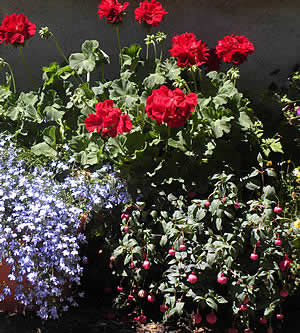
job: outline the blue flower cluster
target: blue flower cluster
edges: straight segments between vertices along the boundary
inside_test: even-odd
[[[66,290],[72,285],[79,285],[82,272],[82,259],[79,254],[80,244],[85,241],[85,236],[78,231],[80,223],[80,216],[84,211],[112,208],[123,202],[128,202],[129,196],[123,183],[111,173],[107,165],[96,173],[78,172],[73,176],[69,175],[60,182],[56,180],[58,172],[70,170],[70,163],[55,162],[47,169],[40,167],[34,167],[30,169],[26,163],[18,157],[19,151],[9,138],[0,135],[0,259],[12,267],[8,279],[16,282],[17,286],[14,292],[14,297],[27,308],[39,307],[37,313],[42,319],[58,318],[59,312],[68,310],[70,305],[77,306],[76,300]],[[12,293],[9,287],[0,281],[0,301],[4,300],[5,296]],[[23,282],[25,278],[32,288],[27,288]]]

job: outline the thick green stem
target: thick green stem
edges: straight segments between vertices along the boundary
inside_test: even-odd
[[[21,46],[19,47],[21,59],[25,67],[29,77],[30,77],[30,79],[32,82],[35,87],[36,85],[36,84],[34,80],[33,79],[32,75],[26,62],[23,54],[23,47]]]
[[[104,64],[101,64],[101,77],[103,84],[105,80],[104,73]]]
[[[13,85],[14,92],[16,95],[16,86],[14,77],[11,67],[8,63],[6,63],[7,67],[8,67],[11,74],[12,81]]]
[[[163,43],[161,43],[160,46],[160,62],[162,60],[163,52]]]
[[[146,60],[148,60],[149,54],[149,44],[147,44],[146,47]]]
[[[195,74],[193,71],[191,71],[194,83],[195,94],[197,91],[197,84]]]
[[[120,39],[119,28],[117,24],[115,26],[117,35],[117,39],[120,52],[120,63],[122,67],[122,62],[123,58],[122,53],[122,49]]]
[[[154,50],[155,59],[157,59],[157,51],[155,42],[152,42]]]

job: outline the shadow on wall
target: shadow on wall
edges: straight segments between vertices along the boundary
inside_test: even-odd
[[[170,48],[173,35],[189,32],[194,32],[198,39],[205,41],[209,47],[214,48],[218,40],[229,34],[244,35],[255,45],[255,51],[246,63],[241,66],[241,74],[240,86],[250,90],[254,94],[261,89],[269,86],[272,81],[278,84],[285,80],[296,63],[300,62],[300,21],[296,18],[300,16],[300,0],[275,0],[264,2],[257,0],[161,0],[162,5],[169,13],[161,24],[159,28],[152,28],[152,32],[162,31],[168,34],[165,51]],[[54,61],[61,63],[63,60],[57,51],[53,42],[40,39],[38,32],[41,27],[47,26],[55,35],[66,55],[80,51],[81,44],[87,39],[95,39],[99,41],[101,47],[111,58],[111,65],[106,66],[105,70],[108,80],[116,77],[118,73],[118,52],[116,36],[113,27],[106,23],[106,19],[99,20],[97,10],[100,0],[83,1],[79,0],[12,0],[2,0],[0,12],[0,23],[6,15],[24,13],[37,27],[37,33],[25,46],[24,55],[36,81],[41,80],[42,68]],[[146,33],[146,28],[134,20],[134,9],[138,7],[139,1],[131,0],[127,12],[120,27],[120,34],[123,47],[138,42],[142,44]],[[21,62],[18,50],[10,46],[2,44],[0,48],[0,56],[10,63],[15,73],[18,89],[31,90],[31,83]]]

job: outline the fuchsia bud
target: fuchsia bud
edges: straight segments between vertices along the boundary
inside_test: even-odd
[[[143,265],[142,265],[145,270],[149,270],[150,268],[150,262],[147,260],[146,259],[143,263]]]
[[[282,242],[279,238],[275,240],[274,243],[276,246],[281,246],[282,244]]]
[[[206,321],[210,324],[215,324],[217,320],[217,317],[214,312],[210,312],[212,313],[207,314],[206,319]]]
[[[234,205],[235,210],[236,209],[240,208],[240,203],[239,202],[235,202]]]
[[[284,298],[288,296],[289,294],[287,290],[286,289],[282,289],[280,292],[280,296]]]
[[[188,277],[187,281],[188,279],[188,283],[189,281],[191,284],[195,284],[197,282],[198,278],[193,271]]]
[[[119,286],[118,285],[117,290],[118,292],[122,292],[123,291],[123,287]]]
[[[200,324],[202,320],[202,316],[200,315],[198,311],[192,315],[192,318],[195,324]]]
[[[259,320],[260,323],[264,325],[268,324],[267,323],[267,320],[263,317],[262,316]]]
[[[179,250],[181,251],[185,251],[186,250],[186,246],[183,242],[181,245],[180,243]]]
[[[156,299],[154,295],[149,294],[147,298],[148,302],[153,303],[157,300]]]
[[[204,204],[204,206],[208,208],[211,204],[210,201],[207,200]]]
[[[246,311],[248,309],[248,305],[246,304],[241,304],[240,307],[241,312],[242,311]]]
[[[160,305],[160,310],[163,314],[164,313],[168,311],[168,306],[166,305]]]
[[[281,314],[277,314],[276,317],[278,320],[283,320],[284,316],[284,315],[280,313]]]
[[[227,277],[223,275],[225,274],[221,273],[219,277],[217,278],[217,282],[220,284],[225,285],[223,284],[227,284]]]
[[[170,248],[168,252],[170,256],[175,256],[175,252],[174,248],[171,248],[171,250]]]
[[[282,211],[282,209],[279,205],[279,204],[274,208],[274,212],[277,214],[280,214]]]
[[[251,253],[250,258],[251,260],[256,261],[258,259],[258,255],[255,253]]]

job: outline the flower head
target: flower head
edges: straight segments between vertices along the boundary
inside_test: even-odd
[[[184,34],[173,37],[172,42],[173,42],[172,47],[169,51],[172,57],[177,58],[177,65],[182,68],[195,65],[200,66],[206,63],[208,59],[209,55],[209,49],[205,43],[200,40],[198,41],[193,33],[184,33]]]
[[[281,262],[280,260],[279,266],[281,271],[284,272],[288,270],[293,262],[291,259],[290,260],[287,254],[286,255],[285,253],[284,258]]]
[[[113,108],[114,102],[110,99],[103,102],[97,103],[95,107],[96,109],[96,114],[89,114],[85,121],[85,126],[88,131],[92,132],[96,129],[98,134],[102,131],[102,137],[110,136],[114,137],[125,132],[129,132],[132,128],[132,124],[130,119],[128,115],[122,114],[121,110],[117,108]]]
[[[24,14],[18,14],[14,13],[10,16],[6,15],[0,27],[0,44],[5,40],[5,44],[11,44],[15,46],[20,45],[24,45],[25,41],[34,36],[36,30],[36,26],[28,20]]]
[[[165,86],[161,86],[159,89],[153,90],[151,96],[148,97],[146,103],[146,108],[147,115],[157,122],[159,124],[166,123],[169,127],[173,128],[182,126],[186,124],[187,120],[191,115],[194,110],[197,103],[197,98],[196,94],[192,93],[185,95],[182,90],[178,88],[171,90]]]
[[[135,9],[135,18],[139,23],[144,22],[149,25],[156,26],[160,25],[159,24],[163,19],[163,15],[169,14],[168,13],[157,0],[146,1],[148,0],[141,2],[139,7]]]
[[[221,61],[217,55],[215,49],[209,49],[209,53],[206,65],[208,66],[206,70],[207,73],[213,71],[219,71],[220,66],[221,62]]]
[[[124,10],[128,7],[129,3],[130,2],[126,2],[122,5],[116,0],[102,0],[98,7],[98,10],[99,18],[106,17],[109,23],[114,23],[118,24],[122,21],[122,17]]]
[[[225,36],[222,41],[221,39],[218,43],[216,47],[216,53],[220,59],[228,63],[232,63],[236,65],[239,65],[246,61],[248,56],[254,52],[254,47],[252,43],[244,36],[238,36],[232,35],[230,36]]]

